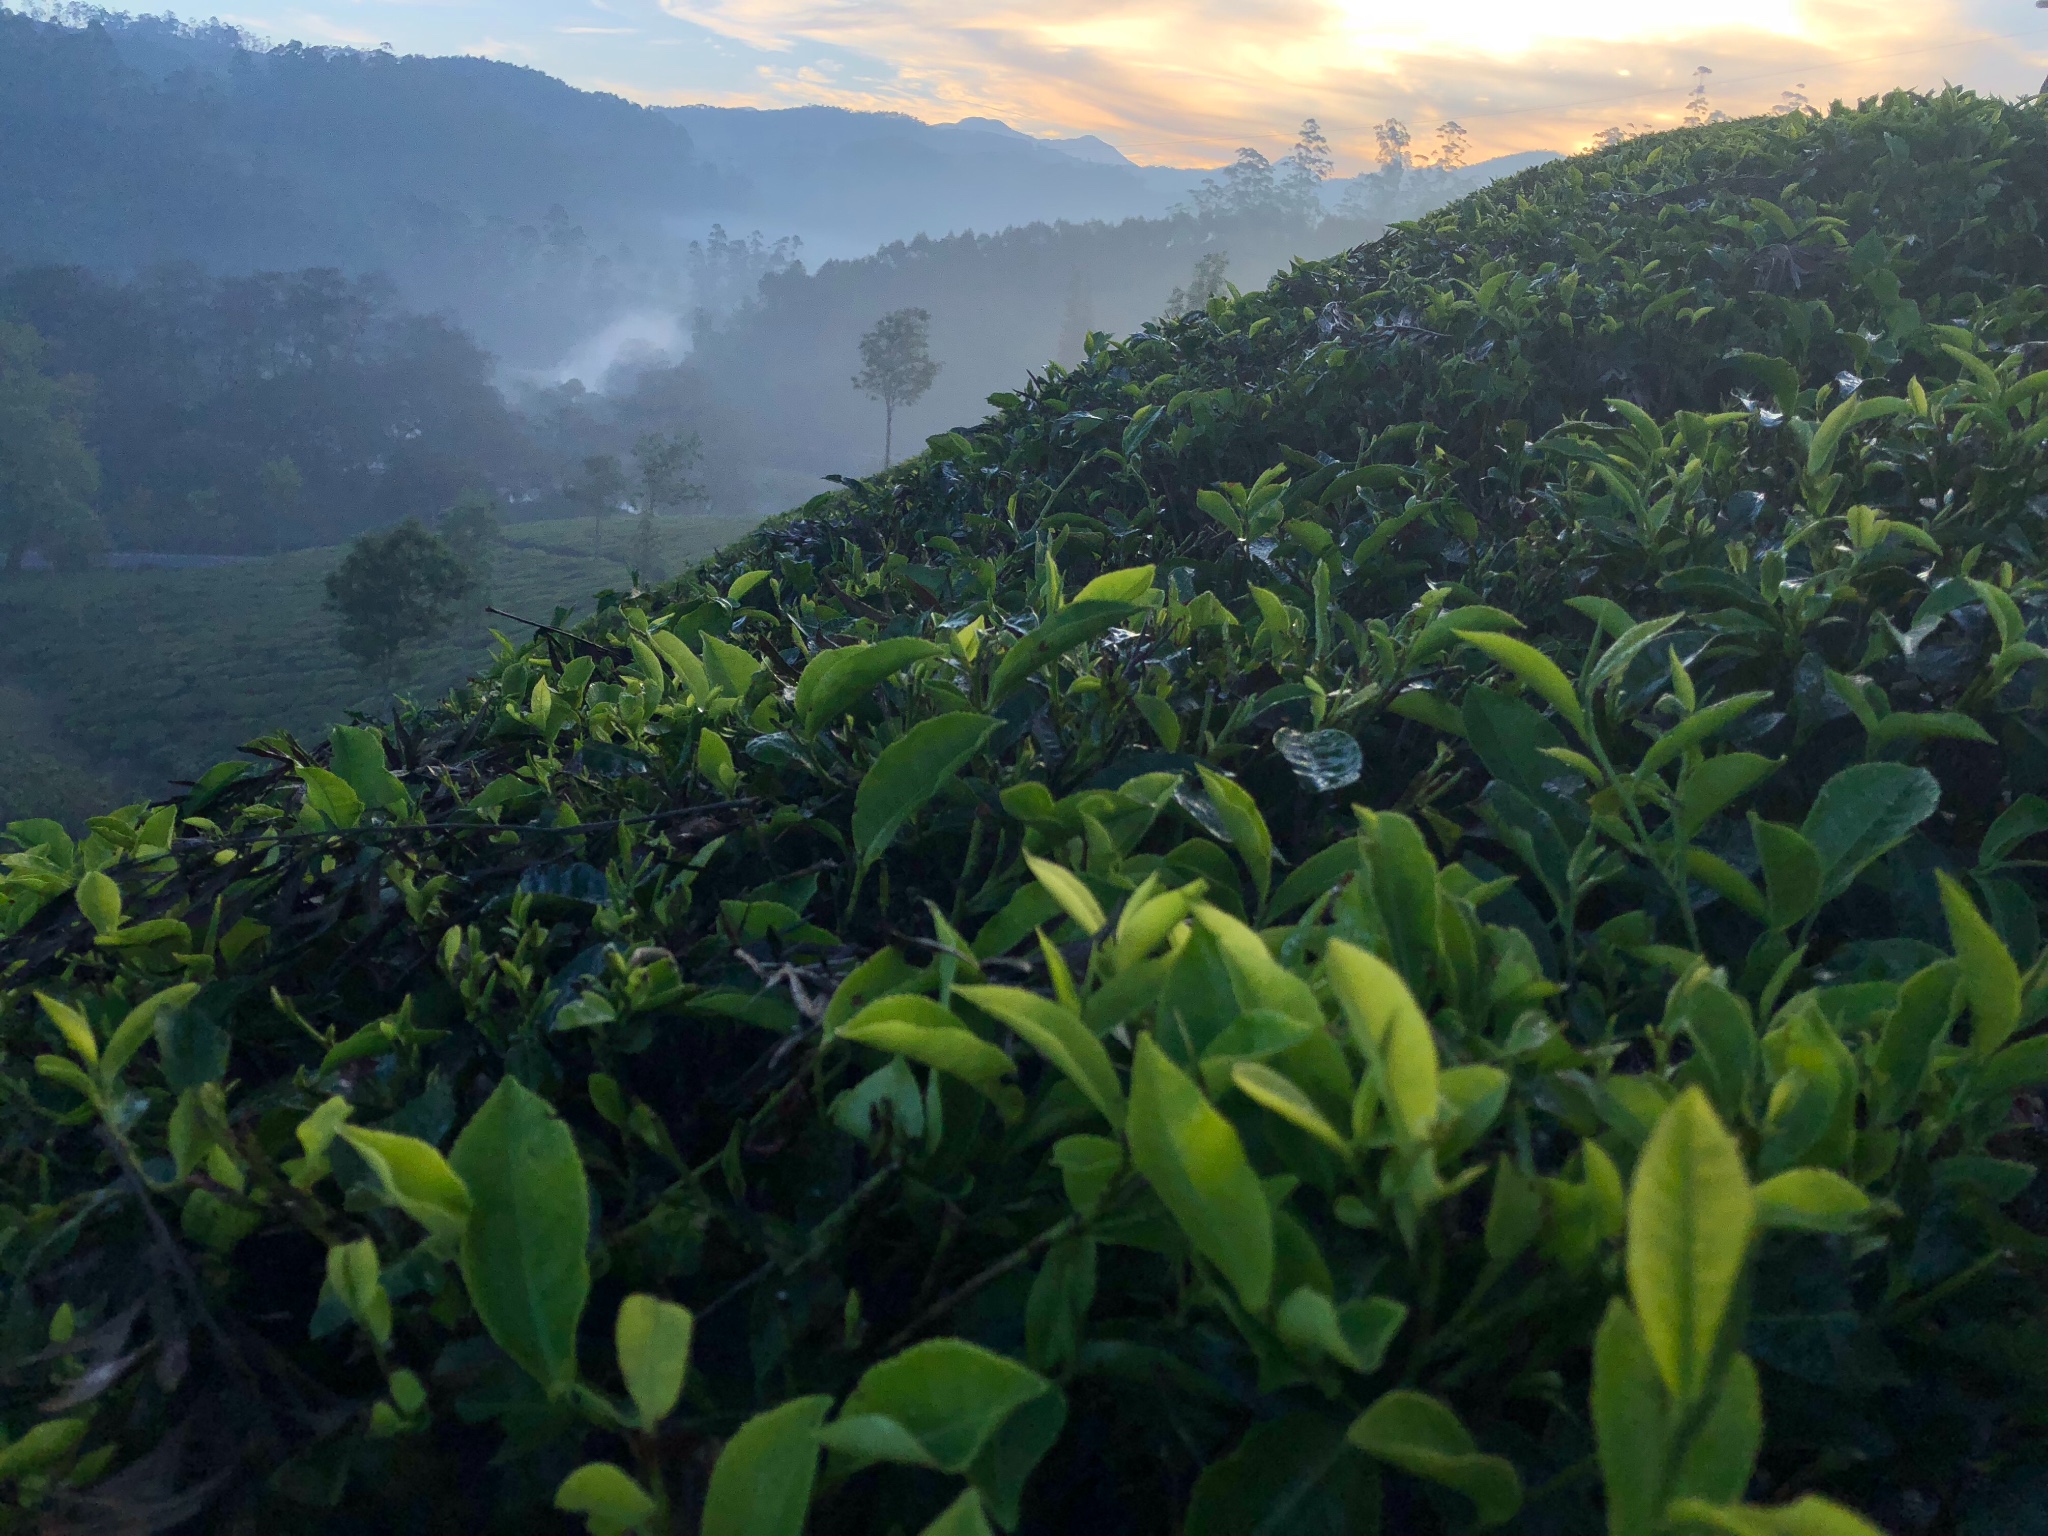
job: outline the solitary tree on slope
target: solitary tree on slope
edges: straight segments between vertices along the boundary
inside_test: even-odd
[[[634,500],[638,514],[635,531],[633,566],[643,583],[659,580],[660,547],[656,519],[663,508],[680,506],[706,497],[705,486],[690,479],[690,473],[702,460],[702,443],[697,433],[644,434],[634,444],[633,455],[637,477]]]
[[[408,652],[440,636],[454,620],[457,604],[474,590],[474,577],[445,541],[413,519],[386,530],[363,535],[325,580],[327,608],[339,615],[339,642],[381,685],[390,686],[403,672]]]
[[[913,404],[929,390],[942,366],[929,357],[929,312],[919,308],[906,308],[886,314],[859,342],[863,371],[853,380],[854,386],[885,405],[885,439],[884,470],[893,462],[893,416],[896,408]]]

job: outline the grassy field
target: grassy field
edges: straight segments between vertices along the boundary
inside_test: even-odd
[[[164,794],[172,780],[194,777],[254,736],[279,728],[313,736],[352,710],[381,712],[388,698],[335,647],[335,618],[323,608],[322,580],[343,551],[321,548],[231,567],[175,571],[24,572],[0,581],[0,820],[49,815],[73,825],[112,806]],[[631,526],[618,518],[605,531],[605,559],[594,556],[588,522],[513,523],[497,552],[489,602],[544,622],[560,603],[587,612],[594,593],[626,583]],[[426,698],[445,690],[488,654],[491,628],[519,628],[483,613],[481,598],[439,644],[419,654],[400,692]],[[663,567],[672,573],[748,531],[750,519],[664,519]]]

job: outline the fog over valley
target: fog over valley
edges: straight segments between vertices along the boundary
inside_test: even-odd
[[[1140,166],[1098,137],[1033,138],[986,117],[932,125],[905,115],[834,108],[645,108],[506,63],[260,41],[231,27],[72,9],[42,19],[0,11],[0,273],[15,317],[35,326],[56,372],[99,380],[83,429],[121,489],[99,513],[113,542],[169,549],[258,550],[330,541],[399,515],[434,516],[448,487],[473,481],[502,496],[512,516],[558,511],[582,458],[624,452],[644,430],[697,433],[712,505],[764,513],[811,493],[819,475],[880,467],[883,410],[851,387],[861,335],[892,310],[925,309],[936,381],[896,422],[901,443],[978,416],[986,394],[1053,360],[1076,361],[1088,330],[1132,330],[1198,284],[1256,286],[1292,258],[1329,254],[1541,154],[1467,167],[1422,134],[1349,179],[1276,153],[1213,169]],[[489,432],[375,418],[410,398],[406,385],[357,400],[336,369],[407,370],[390,345],[443,316],[443,363],[498,388],[510,412]],[[318,447],[299,440],[306,416],[279,397],[350,395],[378,446],[352,450],[323,426]],[[103,379],[108,356],[136,351],[192,376],[133,411],[135,386]],[[258,471],[281,457],[346,494],[266,509]],[[196,399],[235,389],[245,361],[270,382],[231,434]],[[208,333],[233,334],[265,356],[207,354]],[[272,277],[254,277],[332,269],[341,281]],[[347,291],[346,315],[313,300]]]

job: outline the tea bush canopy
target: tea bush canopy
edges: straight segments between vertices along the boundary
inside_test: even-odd
[[[440,705],[337,728],[316,751],[273,737],[171,801],[109,811],[77,842],[53,822],[16,822],[4,868],[1,1487],[16,1524],[625,1533],[1335,1532],[1824,1533],[2021,1530],[2041,1503],[2048,979],[2039,918],[2047,812],[2048,110],[1952,92],[1644,137],[1519,176],[1351,251],[1051,366],[898,468],[812,502],[658,592],[607,594],[590,622],[512,644]]]

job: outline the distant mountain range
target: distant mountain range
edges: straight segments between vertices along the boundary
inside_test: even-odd
[[[954,124],[929,124],[904,114],[815,106],[770,110],[688,105],[659,111],[688,130],[696,152],[721,174],[717,216],[771,234],[800,234],[812,259],[863,254],[888,241],[923,233],[935,238],[968,229],[990,232],[1031,222],[1157,216],[1188,195],[1209,171],[1139,166],[1101,138],[1038,139],[991,118],[969,118]]]
[[[690,245],[723,224],[733,235],[800,236],[805,263],[864,255],[891,241],[1047,223],[1156,217],[1185,202],[1211,171],[1138,165],[1100,137],[1034,138],[988,117],[932,125],[907,116],[819,106],[769,110],[692,106],[654,109],[572,86],[535,70],[471,57],[420,57],[342,48],[261,45],[229,25],[73,11],[64,25],[0,9],[0,264],[73,263],[118,276],[181,261],[218,274],[323,266],[389,275],[409,305],[452,313],[517,369],[547,369],[622,317],[686,316],[695,303]],[[1439,177],[1430,194],[1436,202],[1542,156],[1519,156]],[[1343,183],[1324,189],[1334,207]]]
[[[904,114],[815,106],[771,110],[698,105],[656,109],[688,129],[696,152],[718,173],[713,201],[718,218],[742,228],[802,236],[810,260],[863,255],[884,243],[922,233],[934,238],[967,230],[986,233],[1030,223],[1162,216],[1191,197],[1216,168],[1140,166],[1099,136],[1036,138],[986,116],[933,125]],[[1501,157],[1448,174],[1441,185],[1446,197],[1553,157],[1540,151]],[[1351,183],[1333,180],[1324,186],[1324,202],[1334,210]]]

